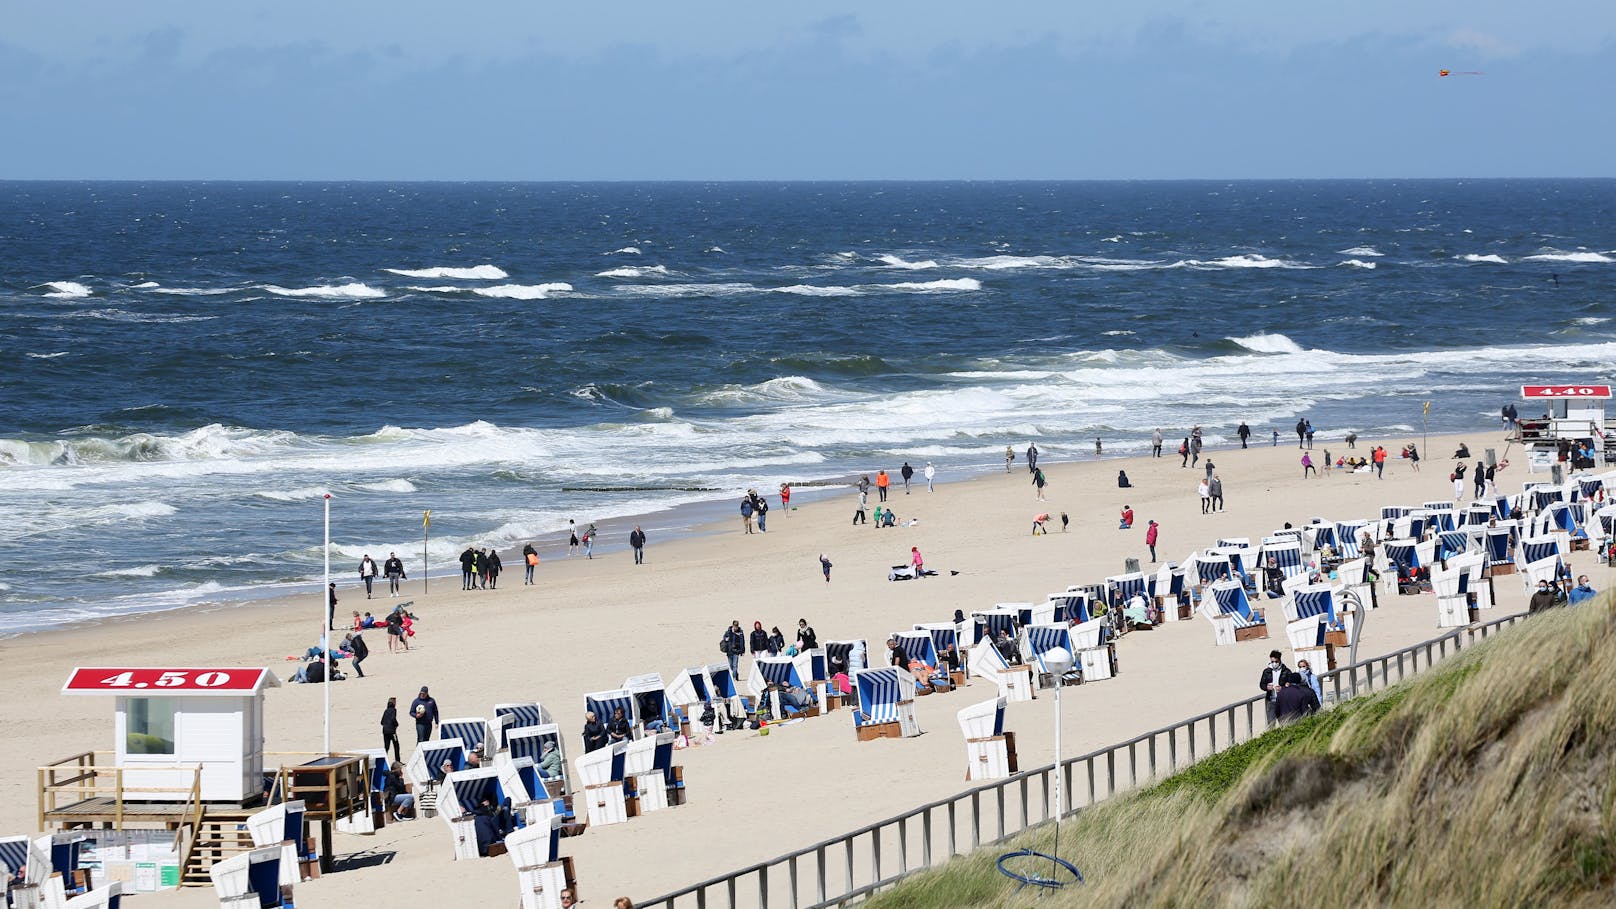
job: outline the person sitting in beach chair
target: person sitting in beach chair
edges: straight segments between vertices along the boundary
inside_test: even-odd
[[[951,688],[947,672],[929,665],[923,661],[918,659],[910,661],[907,667],[917,683],[945,690]]]

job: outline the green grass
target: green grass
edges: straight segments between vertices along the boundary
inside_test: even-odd
[[[1085,810],[1061,828],[1060,851],[1079,865],[1088,883],[1040,898],[1013,894],[1014,884],[996,873],[993,861],[1007,848],[992,847],[906,881],[869,902],[872,909],[1050,906],[1290,906],[1616,906],[1616,618],[1608,595],[1575,611],[1561,610],[1534,619],[1390,690],[1355,700],[1216,754],[1149,789]],[[1021,837],[1010,846],[1049,849],[1051,830],[1042,828]]]

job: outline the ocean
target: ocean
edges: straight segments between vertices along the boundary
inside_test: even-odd
[[[1612,381],[1616,352],[1616,180],[1282,182],[617,184],[0,183],[0,635],[117,614],[319,588],[322,495],[332,493],[333,575],[351,582],[360,555],[397,551],[420,573],[422,511],[432,510],[431,560],[443,569],[466,544],[555,548],[566,524],[642,514],[676,524],[691,505],[732,502],[739,492],[935,462],[943,480],[1003,467],[1003,447],[1036,441],[1047,460],[1091,456],[1096,435],[1108,454],[1139,453],[1159,426],[1173,445],[1199,423],[1210,445],[1227,444],[1243,419],[1263,438],[1308,416],[1324,441],[1346,433],[1417,435],[1427,400],[1431,432],[1490,427],[1522,382]]]

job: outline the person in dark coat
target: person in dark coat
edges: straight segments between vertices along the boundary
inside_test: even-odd
[[[634,557],[634,562],[636,565],[643,564],[643,550],[646,543],[646,535],[639,525],[636,525],[634,529],[629,536],[629,541]]]
[[[362,661],[368,657],[369,653],[367,645],[359,633],[352,633],[347,636],[344,643],[346,648],[352,655],[352,666],[358,678],[363,678],[364,674],[361,667]]]
[[[1277,719],[1282,722],[1298,719],[1316,713],[1320,707],[1319,701],[1311,687],[1301,684],[1299,674],[1288,671],[1282,676],[1281,687],[1275,695],[1275,710]]]
[[[462,574],[462,590],[469,590],[473,588],[475,575],[476,561],[476,553],[469,545],[461,554],[459,558]]]
[[[600,722],[596,714],[592,711],[587,711],[582,734],[586,753],[605,747],[608,742],[608,738],[605,725]]]
[[[400,749],[397,732],[399,725],[396,704],[396,697],[389,697],[380,721],[383,738],[383,748],[384,754],[391,744],[395,763],[401,763]]]
[[[1268,721],[1271,726],[1277,718],[1276,697],[1281,688],[1284,675],[1290,671],[1282,662],[1280,650],[1272,650],[1269,656],[1269,662],[1264,668],[1259,678],[1259,688],[1265,695],[1265,707]]]
[[[894,638],[889,638],[887,642],[889,653],[889,665],[907,669],[909,662],[909,657],[905,647]]]
[[[609,744],[614,744],[628,741],[631,734],[631,726],[622,707],[618,707],[613,709],[613,715],[606,725],[606,730]]]
[[[438,723],[440,715],[437,703],[430,695],[427,687],[423,686],[420,690],[417,698],[413,700],[411,704],[410,713],[415,722],[418,744],[430,740],[433,726]]]
[[[335,582],[331,582],[328,586],[328,630],[335,630],[334,618],[338,601]]]
[[[749,638],[749,649],[754,660],[769,653],[770,646],[768,633],[764,629],[760,622],[755,622]]]
[[[502,562],[496,549],[490,549],[487,559],[487,570],[486,568],[489,589],[497,589],[497,583],[498,577],[502,570]]]
[[[1539,582],[1536,590],[1529,600],[1529,613],[1536,613],[1548,610],[1556,605],[1556,598],[1553,590],[1548,581],[1544,580]]]

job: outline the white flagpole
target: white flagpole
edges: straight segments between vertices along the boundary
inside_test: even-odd
[[[332,645],[330,634],[330,627],[334,622],[334,613],[330,601],[331,592],[330,545],[330,505],[331,495],[327,492],[324,496],[324,570],[325,584],[322,593],[322,624],[321,639],[324,643],[322,658],[325,662],[324,707],[324,752],[329,755],[331,751],[330,718],[331,661],[330,652]]]

